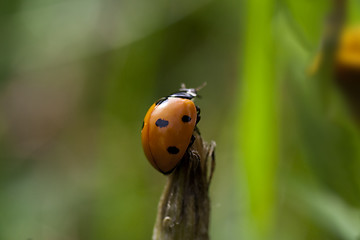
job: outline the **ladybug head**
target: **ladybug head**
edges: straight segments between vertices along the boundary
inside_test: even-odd
[[[186,88],[185,84],[183,83],[181,84],[181,88],[179,90],[180,92],[170,95],[172,96],[183,97],[191,99],[196,97],[200,98],[200,97],[197,93],[197,91],[201,90],[202,88],[206,86],[207,83],[205,81],[203,84],[196,88]]]

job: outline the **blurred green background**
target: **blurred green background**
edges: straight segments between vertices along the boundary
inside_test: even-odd
[[[167,178],[154,170],[143,155],[140,139],[141,124],[146,111],[154,101],[175,91],[184,83],[189,87],[196,87],[207,81],[196,102],[200,106],[202,118],[198,126],[204,139],[217,141],[217,166],[210,190],[212,210],[210,236],[214,239],[360,239],[360,138],[359,129],[337,89],[328,78],[329,88],[317,83],[319,79],[307,75],[307,70],[318,51],[326,17],[332,4],[327,0],[268,0],[264,1],[208,0],[191,1],[141,0],[13,0],[0,2],[0,240],[150,239],[157,209],[157,203]],[[349,2],[347,20],[349,24],[360,22],[360,1],[353,0]]]

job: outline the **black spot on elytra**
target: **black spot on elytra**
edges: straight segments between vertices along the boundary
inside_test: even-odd
[[[156,121],[155,125],[158,127],[163,128],[161,127],[166,127],[169,123],[169,122],[163,119],[160,119],[160,118]]]
[[[187,115],[184,115],[182,118],[182,120],[184,123],[189,122],[191,121],[191,117]]]
[[[180,151],[179,150],[178,148],[174,146],[171,146],[167,148],[167,151],[171,154],[176,154]]]

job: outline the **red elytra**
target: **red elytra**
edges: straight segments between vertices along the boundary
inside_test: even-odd
[[[188,92],[182,92],[172,95],[153,104],[149,109],[145,116],[144,121],[143,128],[141,132],[142,143],[143,149],[147,158],[153,167],[164,174],[170,173],[178,164],[184,155],[191,141],[192,135],[196,125],[198,116],[196,107],[194,103],[191,99],[196,96],[196,89],[189,89],[193,91],[192,95],[187,96]]]

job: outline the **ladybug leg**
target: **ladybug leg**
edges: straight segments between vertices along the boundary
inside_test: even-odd
[[[200,113],[201,112],[199,107],[197,105],[196,107],[197,113],[197,117],[196,124],[199,122],[201,118]]]
[[[196,139],[194,135],[192,135],[190,141],[190,142],[187,148],[185,156],[186,155],[187,155],[192,151],[189,151],[189,150],[194,143]],[[182,157],[185,158],[185,157],[186,156]]]
[[[196,139],[197,138],[193,135],[195,134],[192,134],[189,145],[188,144],[187,150],[192,146]],[[195,124],[194,133],[200,135],[200,132],[197,126]]]
[[[194,133],[191,137],[190,142],[187,149],[188,149],[192,146],[196,139],[196,136],[195,138]],[[200,135],[199,129],[198,129],[196,125],[194,131],[195,132]]]
[[[191,138],[188,148],[190,148],[193,144],[195,141],[195,136],[193,135],[192,134]]]

